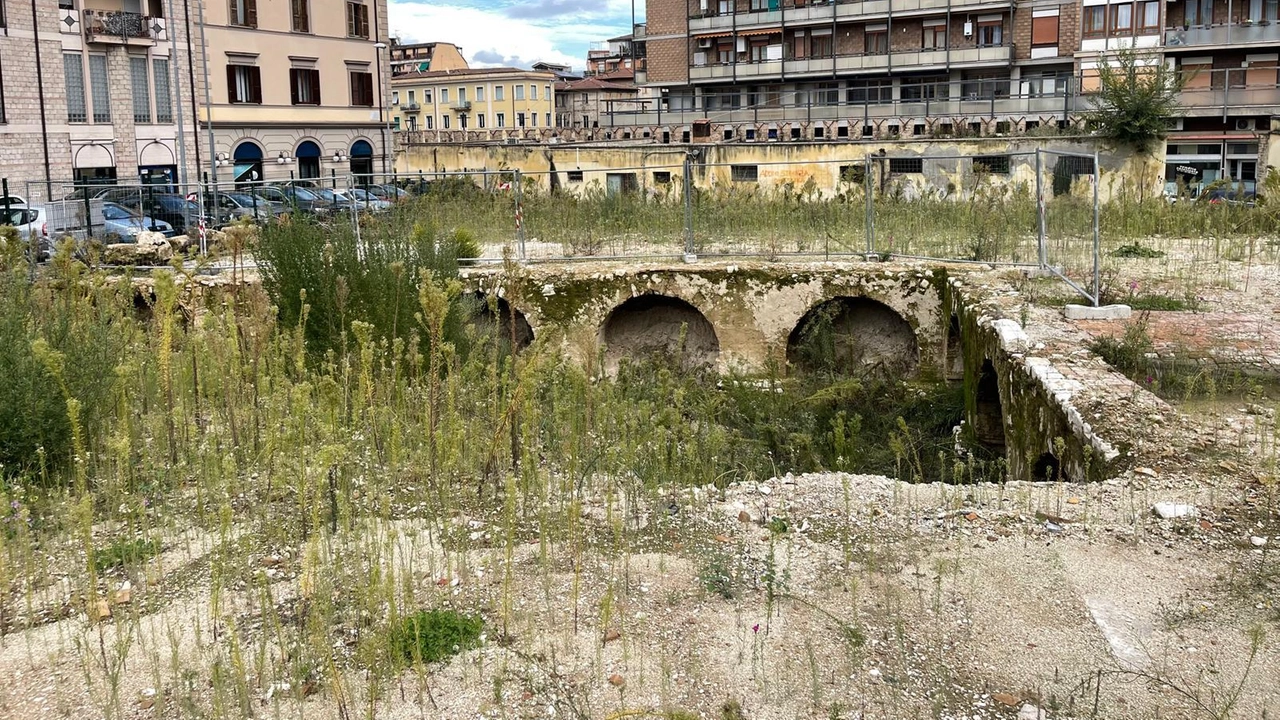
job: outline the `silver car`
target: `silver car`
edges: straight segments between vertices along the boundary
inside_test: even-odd
[[[138,214],[116,203],[107,202],[102,205],[103,229],[105,234],[115,234],[121,238],[120,242],[129,243],[136,242],[137,235],[144,231],[160,232],[166,237],[174,237],[177,233],[169,223]]]

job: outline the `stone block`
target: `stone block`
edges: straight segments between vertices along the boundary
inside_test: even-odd
[[[1072,320],[1118,320],[1127,319],[1132,316],[1131,306],[1119,304],[1096,307],[1069,304],[1064,307],[1064,313],[1067,319]]]

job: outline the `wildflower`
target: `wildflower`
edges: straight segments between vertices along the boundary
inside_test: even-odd
[[[760,629],[760,625],[759,624],[755,624],[752,629],[753,629],[753,633],[758,633]]]

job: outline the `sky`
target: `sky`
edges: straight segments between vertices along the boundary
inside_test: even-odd
[[[576,69],[583,69],[589,43],[627,34],[630,30],[633,0],[389,0],[390,34],[405,43],[442,41],[457,44],[472,67],[516,66],[526,68],[538,61],[568,64]],[[636,20],[643,21],[644,0],[635,0]]]

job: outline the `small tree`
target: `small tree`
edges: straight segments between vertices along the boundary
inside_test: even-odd
[[[1178,97],[1189,78],[1166,64],[1156,54],[1122,50],[1113,57],[1103,61],[1098,68],[1100,88],[1091,98],[1092,106],[1086,117],[1096,125],[1101,136],[1121,144],[1126,144],[1141,152],[1148,152],[1156,142],[1166,138],[1168,119],[1179,116],[1181,107]]]

